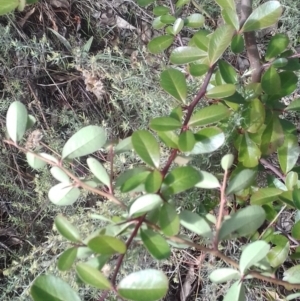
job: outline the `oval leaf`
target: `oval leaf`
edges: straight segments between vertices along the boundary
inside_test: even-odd
[[[220,186],[220,184],[217,178],[212,174],[208,172],[204,171],[200,171],[201,181],[196,184],[195,186],[199,188],[208,189],[219,188]]]
[[[180,226],[180,220],[178,215],[174,206],[168,203],[164,203],[160,210],[159,215],[159,225],[164,234],[168,236],[173,236],[178,234]]]
[[[153,119],[152,119],[150,123],[150,128],[156,131],[161,131],[159,132],[176,130],[180,128],[181,128],[182,125],[180,121],[174,118],[168,117],[158,117]]]
[[[226,84],[218,86],[217,86],[211,89],[206,92],[206,97],[218,99],[228,97],[234,94],[236,90],[236,89],[235,85],[231,84]]]
[[[279,93],[279,92],[281,88],[281,82],[280,77],[275,67],[271,66],[270,67],[264,74],[263,73],[261,84],[263,90],[268,94],[273,95]]]
[[[29,166],[36,170],[41,169],[45,166],[46,166],[47,163],[39,158],[36,157],[34,153],[28,152],[26,154],[27,164],[28,162]]]
[[[172,44],[174,40],[174,36],[170,35],[163,35],[165,36],[160,36],[153,39],[148,43],[148,49],[151,53],[156,54],[157,54],[163,51],[172,45]],[[160,18],[162,18],[161,16]]]
[[[223,283],[231,280],[235,280],[241,278],[239,271],[229,268],[219,268],[212,272],[209,276],[210,280],[215,283],[220,284],[218,283]]]
[[[69,270],[72,266],[77,256],[77,247],[73,247],[64,251],[60,256],[57,263],[58,269],[61,271],[65,271]]]
[[[199,59],[207,57],[207,53],[204,51],[196,47],[186,46],[180,46],[182,47],[178,47],[173,50],[170,57],[170,61],[174,64],[184,64],[193,62],[199,60]]]
[[[223,300],[224,301],[246,301],[245,291],[245,287],[243,283],[239,280],[233,284],[227,292]]]
[[[269,188],[262,188],[252,194],[250,201],[252,205],[263,205],[274,201],[279,198],[277,197],[282,194],[283,191],[277,188],[271,188],[267,187]]]
[[[124,254],[126,251],[126,246],[124,242],[117,238],[110,236],[103,235],[99,235],[89,240],[87,244],[90,249],[95,252],[100,254],[107,255],[111,255],[117,253]]]
[[[87,161],[88,166],[91,171],[95,176],[98,179],[104,184],[109,187],[110,187],[110,178],[106,170],[101,163],[97,160],[93,158],[88,158]]]
[[[278,33],[272,37],[268,45],[265,57],[266,60],[270,60],[270,59],[274,58],[283,52],[287,47],[289,43],[289,39],[287,35],[280,33]]]
[[[147,177],[145,181],[145,190],[149,193],[153,193],[157,192],[160,188],[163,180],[163,177],[160,171],[156,170],[152,171]]]
[[[79,232],[76,227],[71,224],[66,218],[61,215],[58,215],[55,219],[54,221],[56,228],[61,235],[68,240],[74,242],[80,242],[81,240],[81,238]]]
[[[60,168],[56,166],[55,166],[50,169],[50,172],[55,179],[62,183],[69,183],[71,182],[69,176]]]
[[[189,130],[182,132],[179,137],[178,144],[179,150],[183,152],[188,152],[192,150],[195,144],[195,138],[193,132]]]
[[[204,24],[205,20],[204,16],[200,14],[196,13],[189,15],[185,20],[185,25],[188,27],[195,28],[200,27]]]
[[[136,199],[130,208],[129,213],[130,216],[139,216],[144,214],[160,206],[163,202],[163,201],[159,195],[155,194],[146,194]]]
[[[77,187],[73,187],[71,184],[67,183],[59,183],[51,188],[48,193],[48,198],[49,196],[50,201],[56,205],[61,206],[71,205],[78,199],[80,195],[80,191]]]

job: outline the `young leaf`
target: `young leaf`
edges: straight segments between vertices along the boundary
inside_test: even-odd
[[[119,285],[117,286],[117,290],[121,297],[131,300],[136,301],[154,301],[159,300],[165,296],[168,290],[168,279],[162,271],[151,269],[147,269],[132,273],[120,281]]]
[[[218,64],[221,75],[224,81],[229,84],[236,84],[237,82],[237,73],[233,67],[230,64],[223,60],[219,60]]]
[[[152,256],[156,259],[160,260],[169,258],[171,251],[169,246],[165,239],[159,234],[150,229],[144,229],[146,230],[141,229],[140,234],[142,240],[144,245]]]
[[[229,109],[225,106],[221,104],[219,105],[212,105],[199,110],[195,113],[192,116],[190,120],[188,125],[191,127],[196,126],[201,126],[217,122],[228,117],[229,117],[230,113]]]
[[[239,21],[237,13],[235,9],[234,10],[229,8],[226,8],[221,11],[221,13],[223,18],[226,24],[233,26],[238,32],[239,29]]]
[[[263,205],[274,201],[279,198],[277,197],[282,194],[283,191],[277,188],[274,188],[268,187],[266,188],[262,188],[253,193],[251,197],[250,201],[252,205]]]
[[[100,181],[107,186],[110,187],[110,178],[106,170],[100,162],[94,158],[88,158],[87,161],[88,166],[90,170],[95,176]]]
[[[61,206],[71,205],[78,199],[80,195],[80,191],[78,187],[73,187],[72,184],[66,183],[59,183],[51,188],[48,193],[48,198],[49,196],[50,201],[56,205]]]
[[[288,174],[289,170],[290,172],[297,162],[298,158],[300,154],[300,148],[298,142],[297,136],[290,134],[285,136],[283,145],[282,146],[278,148],[278,159],[281,169],[282,170],[284,174]]]
[[[267,94],[271,95],[278,94],[281,89],[281,82],[280,77],[276,69],[272,66],[263,74],[261,84],[262,88]]]
[[[62,159],[67,158],[71,159],[87,155],[97,151],[102,147],[103,147],[106,142],[106,135],[105,131],[102,127],[90,125],[85,127],[81,129],[70,138],[66,143],[63,148],[62,155]]]
[[[182,167],[178,167],[174,169],[170,172],[167,175],[164,180],[164,184],[166,184],[166,186],[164,190],[163,189],[163,193],[168,195],[171,194],[175,194],[189,189],[193,187],[201,180],[199,172],[197,170],[190,166],[184,166]]]
[[[181,128],[182,125],[180,121],[174,118],[168,117],[158,117],[153,119],[152,119],[149,126],[153,130],[162,132],[167,131],[177,130],[177,129]]]
[[[233,53],[238,54],[242,52],[244,50],[245,46],[244,39],[242,34],[237,34],[233,36],[231,43],[231,49]]]
[[[240,272],[236,270],[231,268],[219,268],[215,270],[209,275],[209,278],[212,282],[217,283],[217,284],[226,282],[232,280],[236,280],[240,278],[241,278]]]
[[[161,229],[166,236],[173,236],[178,234],[180,226],[180,220],[178,215],[174,206],[168,203],[164,203],[162,207],[160,208],[159,217],[159,225]]]
[[[243,119],[243,128],[247,130],[247,132],[252,133],[257,133],[262,127],[265,121],[266,112],[265,111],[265,107],[260,100],[261,99],[255,98],[248,103],[248,107],[242,115]]]
[[[219,99],[231,96],[232,95],[235,93],[236,89],[235,85],[231,84],[223,84],[218,86],[217,86],[208,90],[206,93],[206,97],[211,98]]]
[[[160,189],[163,179],[161,172],[157,170],[152,171],[147,177],[145,181],[145,188],[146,192],[150,193],[154,193],[158,191]]]
[[[152,20],[152,25],[153,29],[154,29],[158,30],[163,28],[167,25],[166,24],[161,22],[161,16],[154,18],[153,22]]]
[[[71,224],[66,218],[61,215],[58,215],[55,219],[54,221],[56,228],[61,235],[68,240],[72,242],[77,242],[77,243],[81,241],[81,238],[79,232],[76,227]]]
[[[62,183],[71,183],[69,176],[60,168],[56,166],[55,166],[50,169],[50,172],[55,179]]]
[[[267,61],[273,58],[274,58],[280,54],[285,50],[289,43],[289,39],[287,35],[286,34],[278,33],[272,37],[268,45],[266,53],[265,58]]]
[[[233,284],[227,292],[223,300],[224,301],[246,301],[245,291],[245,287],[243,283],[239,280]]]
[[[33,127],[36,122],[36,118],[34,116],[30,115],[28,115],[27,123],[26,126],[26,130],[28,130]]]
[[[163,201],[159,195],[155,194],[146,194],[142,196],[141,196],[134,201],[130,208],[129,213],[130,216],[139,216],[144,214],[154,209],[159,207],[163,202]]]
[[[239,267],[242,274],[246,274],[245,273],[249,268],[257,263],[263,259],[268,253],[270,249],[270,245],[266,243],[267,242],[260,240],[262,241],[256,241],[249,244],[248,244],[242,252],[239,264]]]
[[[181,31],[184,25],[184,23],[183,19],[179,18],[177,18],[173,25],[173,34],[176,35]]]
[[[239,162],[242,162],[244,166],[248,168],[252,168],[258,165],[261,154],[260,150],[256,143],[251,140],[247,132],[246,134],[246,131],[242,137],[239,147],[239,151],[238,158]]]
[[[221,167],[222,167],[224,171],[230,169],[234,161],[234,155],[232,154],[227,154],[223,156],[221,160]]]
[[[134,132],[132,136],[132,144],[135,151],[140,157],[144,162],[153,167],[157,168],[159,167],[160,155],[160,151],[159,146],[156,140],[150,132],[145,130],[139,130],[135,132]]]
[[[235,213],[228,219],[224,221],[221,227],[219,235],[219,240],[227,239],[231,234],[238,235],[239,237],[248,235],[252,234],[264,223],[266,215],[264,210],[260,206],[252,205],[239,210]]]
[[[29,166],[36,170],[41,169],[45,166],[46,166],[47,163],[39,158],[36,157],[34,153],[28,152],[26,154],[27,164],[28,162]]]
[[[11,103],[7,112],[6,117],[6,126],[9,137],[16,143],[22,139],[25,133],[27,125],[28,119],[28,115],[26,107],[20,101],[16,101],[12,103]]]
[[[157,54],[163,51],[172,45],[172,44],[174,40],[174,36],[172,35],[162,35],[164,36],[159,36],[152,39],[148,44],[148,49],[151,53],[156,54]],[[162,18],[161,16],[160,19]]]
[[[47,300],[52,301],[81,301],[79,297],[75,291],[65,282],[59,278],[52,275],[43,275],[37,277],[34,281],[30,289],[30,293],[34,301],[43,301]]]
[[[217,178],[212,174],[208,172],[204,171],[200,171],[201,181],[196,184],[195,187],[206,189],[220,188],[220,184]]]
[[[160,78],[160,84],[165,91],[177,99],[185,103],[187,95],[187,86],[185,77],[182,72],[173,68],[169,68],[161,73]]]
[[[183,152],[188,152],[192,150],[195,144],[195,138],[193,132],[189,130],[182,132],[179,137],[178,144],[179,150]]]
[[[283,280],[293,284],[297,284],[300,283],[300,265],[296,265],[292,267],[285,271],[283,275],[284,275]]]
[[[89,240],[87,244],[90,249],[95,252],[100,254],[107,255],[111,255],[116,253],[123,254],[126,252],[126,246],[124,242],[117,238],[111,236],[103,235],[99,235]]]
[[[112,285],[108,279],[97,269],[85,263],[78,263],[76,267],[76,272],[79,277],[83,282],[99,289],[111,289]]]
[[[204,51],[196,47],[186,46],[181,46],[176,48],[175,48],[172,52],[170,56],[170,61],[174,64],[184,64],[194,62],[206,57],[207,53]]]
[[[160,19],[162,23],[167,24],[173,24],[176,20],[177,19],[173,16],[169,14],[165,14],[167,15],[162,15]]]
[[[277,22],[281,15],[283,9],[279,1],[267,1],[254,10],[248,18],[244,24],[241,30],[241,32],[247,32],[254,31],[266,28],[271,26]]]
[[[223,25],[216,29],[216,30],[211,36],[209,42],[208,50],[208,54],[210,65],[211,66],[221,57],[229,45],[231,44],[231,40],[235,30],[231,25]]]
[[[195,28],[202,27],[203,23],[204,25],[205,20],[204,16],[200,14],[196,13],[189,15],[185,20],[185,22],[184,22],[187,27]]]
[[[191,231],[201,236],[212,238],[212,231],[209,225],[204,217],[202,217],[195,213],[187,210],[185,210],[180,213],[180,222],[182,226]]]
[[[61,271],[65,271],[69,270],[72,266],[77,256],[77,247],[73,247],[64,251],[60,256],[57,263],[58,269]]]

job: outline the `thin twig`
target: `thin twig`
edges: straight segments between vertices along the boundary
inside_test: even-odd
[[[176,13],[175,8],[173,2],[173,0],[168,1],[170,2],[171,11],[174,16],[175,16]],[[177,34],[176,36],[181,46],[183,46],[183,42],[180,34]]]
[[[259,159],[260,163],[264,165],[264,167],[269,169],[283,181],[285,181],[285,177],[278,169],[265,159],[263,158]]]

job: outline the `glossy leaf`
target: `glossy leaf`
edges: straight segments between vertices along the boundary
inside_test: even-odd
[[[230,287],[225,296],[223,300],[224,301],[246,301],[245,291],[245,287],[243,283],[239,280],[240,281],[237,281]]]
[[[194,146],[196,141],[194,135],[192,131],[188,130],[183,132],[182,132],[179,137],[178,144],[179,150],[183,152],[188,152],[192,150]]]
[[[164,194],[175,194],[189,189],[193,187],[201,180],[199,172],[197,170],[190,166],[181,166],[183,167],[179,167],[175,168],[169,172],[165,178],[164,183],[166,186],[164,190],[163,191]]]
[[[216,127],[208,127],[199,131],[194,135],[196,140],[196,144],[191,152],[191,154],[201,154],[210,153],[215,151],[221,147],[224,144],[225,140],[225,136],[224,132],[220,129]]]
[[[160,155],[160,151],[159,146],[156,140],[150,132],[145,130],[141,130],[134,132],[132,136],[132,144],[135,151],[140,157],[144,162],[153,167],[158,168],[159,166]]]
[[[233,53],[237,54],[241,53],[244,49],[245,48],[245,44],[244,40],[243,35],[239,34],[237,34],[233,36],[231,43],[231,49]]]
[[[180,8],[185,5],[190,3],[191,0],[178,0],[176,3],[176,8]]]
[[[34,301],[46,301],[44,300],[51,301],[81,301],[81,300],[75,291],[71,287],[71,286],[59,278],[52,275],[43,275],[37,277],[34,281],[31,287],[30,292],[31,296]]]
[[[58,215],[55,219],[54,221],[56,228],[61,235],[68,240],[72,242],[80,242],[81,240],[81,238],[79,232],[76,227],[71,224],[66,218],[61,215]]]
[[[291,104],[287,106],[286,110],[291,111],[300,111],[300,98],[298,98],[294,100],[290,103]]]
[[[193,114],[189,122],[189,126],[191,127],[196,126],[201,126],[213,123],[215,123],[229,117],[230,113],[229,109],[225,106],[220,104],[221,105],[214,105],[208,106],[197,111]]]
[[[281,82],[281,89],[279,92],[279,96],[281,97],[289,95],[294,92],[294,91],[297,87],[298,78],[295,74],[294,72],[288,71],[284,71],[280,73],[279,74]]]
[[[300,293],[295,293],[288,295],[285,297],[287,301],[294,300],[295,300],[300,297]]]
[[[99,235],[89,240],[87,246],[93,251],[100,254],[107,255],[111,255],[116,253],[123,254],[126,252],[126,246],[124,242],[117,238],[111,236],[103,235]]]
[[[196,47],[186,46],[181,46],[176,48],[171,52],[170,59],[171,63],[176,64],[184,64],[193,62],[198,60],[207,56],[206,52]]]
[[[261,84],[263,90],[268,94],[273,95],[279,93],[279,92],[281,88],[281,82],[280,77],[275,67],[271,66],[270,66],[268,70],[263,74]]]
[[[227,25],[223,25],[216,29],[214,33],[211,36],[209,41],[208,52],[209,61],[211,66],[221,57],[229,45],[231,44],[231,40],[233,36],[235,30],[233,26]]]
[[[185,77],[181,71],[171,68],[169,68],[161,73],[160,80],[160,84],[165,91],[177,99],[185,103],[187,95],[187,86]]]
[[[145,194],[136,199],[130,208],[129,213],[130,216],[139,216],[144,214],[154,209],[159,207],[163,202],[163,201],[159,195],[155,194]]]
[[[28,119],[28,115],[27,110],[24,104],[19,101],[14,101],[16,102],[11,103],[8,109],[6,116],[6,127],[9,137],[16,143],[22,139],[25,133],[27,125]],[[8,3],[7,6],[3,4],[2,10],[5,10],[5,7],[9,7]],[[0,15],[1,13],[1,6],[0,8]]]
[[[243,119],[243,127],[250,133],[257,133],[261,128],[265,121],[266,111],[265,113],[265,108],[260,99],[256,98],[248,103],[248,107],[242,115]]]
[[[26,154],[27,164],[28,162],[29,166],[36,170],[41,169],[46,166],[47,163],[41,159],[36,157],[34,153],[28,152]]]
[[[284,246],[278,245],[272,248],[268,254],[267,257],[270,264],[274,268],[279,266],[287,259],[290,248],[288,241]]]
[[[189,66],[189,73],[193,76],[200,76],[205,75],[209,68],[207,65],[203,64],[201,64],[191,63]]]
[[[162,15],[160,19],[162,23],[167,24],[172,24],[174,23],[176,19],[173,15],[167,14],[166,15]]]
[[[159,216],[159,225],[163,233],[167,236],[173,236],[178,234],[180,226],[180,220],[178,215],[174,206],[168,203],[164,203],[160,209]]]
[[[159,132],[176,130],[180,128],[181,128],[182,125],[180,121],[174,118],[168,117],[158,117],[153,119],[152,119],[150,123],[150,128],[156,131],[161,131]]]
[[[157,170],[152,171],[147,177],[145,181],[145,190],[149,193],[154,193],[158,191],[160,189],[163,179],[161,172]]]
[[[299,284],[300,282],[300,265],[296,265],[284,271],[284,275],[283,280],[293,284]]]
[[[166,24],[161,22],[161,16],[154,18],[152,22],[152,25],[153,29],[157,29],[156,30],[164,28],[166,25]]]
[[[144,229],[146,230],[141,229],[140,234],[142,240],[144,245],[152,256],[156,259],[160,260],[169,258],[171,251],[169,246],[165,239],[159,234],[150,229]]]
[[[176,35],[181,31],[184,25],[184,23],[183,19],[179,18],[178,17],[174,23],[173,28],[173,34]]]
[[[243,32],[247,32],[254,31],[266,28],[271,26],[277,22],[281,15],[283,10],[281,4],[277,1],[268,1],[259,6],[253,11],[244,24],[241,30]]]
[[[244,273],[251,267],[263,259],[268,253],[270,249],[270,245],[265,242],[266,241],[259,240],[248,244],[242,252],[241,257],[239,263],[239,267],[242,274],[246,274]]]
[[[296,187],[297,187],[298,182],[298,178],[299,178],[297,173],[293,171],[292,171],[288,173],[285,178],[285,184],[288,190],[292,190]]]
[[[99,289],[111,289],[112,285],[108,279],[97,269],[85,263],[78,263],[76,267],[76,272],[79,277],[83,282]]]
[[[237,82],[237,73],[233,67],[230,64],[223,60],[219,60],[218,64],[221,75],[224,81],[229,84],[236,84]]]
[[[250,201],[252,205],[263,205],[274,201],[279,198],[277,197],[282,194],[283,191],[277,188],[272,188],[268,187],[266,188],[261,188],[252,194]]]
[[[150,173],[150,171],[143,171],[143,172],[136,174],[127,178],[124,182],[121,187],[121,191],[124,193],[132,191],[137,191],[144,190],[144,184],[147,178]],[[124,174],[125,177],[125,175],[127,176],[131,174],[129,173],[127,173],[127,170]]]
[[[252,234],[264,223],[265,219],[265,212],[260,206],[252,205],[239,210],[235,213],[228,219],[224,221],[221,227],[219,235],[219,240],[227,239],[230,235],[234,235],[239,237],[248,235]]]
[[[241,278],[240,272],[236,270],[231,268],[219,268],[215,270],[209,275],[209,278],[212,282],[217,283],[217,284],[226,282],[232,280],[236,280],[240,278]]]
[[[153,9],[153,14],[156,16],[160,16],[166,14],[170,13],[169,12],[169,8],[165,6],[155,6]]]
[[[208,172],[204,171],[200,171],[201,181],[196,184],[195,187],[206,189],[208,189],[219,188],[220,186],[219,180],[212,174]]]
[[[228,97],[234,94],[236,90],[236,89],[235,85],[231,84],[224,84],[215,87],[211,89],[206,92],[206,97],[218,99]]]
[[[138,5],[142,6],[146,6],[154,2],[156,0],[137,0]]]
[[[223,170],[229,170],[233,164],[234,160],[234,155],[232,154],[227,154],[223,156],[221,160],[221,166]]]
[[[55,179],[62,183],[69,183],[71,182],[69,176],[60,168],[56,166],[55,166],[50,169],[50,172]]]
[[[72,266],[77,256],[77,247],[71,247],[73,248],[66,249],[60,256],[57,263],[58,269],[61,271],[65,271],[69,270]]]
[[[235,10],[236,8],[235,1],[233,0],[215,0],[216,3],[223,9],[229,8],[230,9]]]
[[[252,168],[258,165],[261,154],[260,150],[256,143],[252,141],[247,133],[244,133],[241,140],[239,148],[238,160],[243,163],[244,166],[248,168]]]
[[[284,51],[287,47],[289,43],[289,39],[287,35],[286,34],[278,33],[272,37],[269,43],[266,51],[265,58],[267,60],[274,58]]]
[[[104,184],[109,187],[110,187],[110,177],[107,172],[106,170],[100,162],[94,158],[88,158],[87,161],[88,166],[90,170],[95,176],[98,179]]]
[[[238,32],[239,29],[239,21],[237,13],[235,9],[226,8],[221,11],[221,13],[223,18],[226,24],[233,26]]]
[[[272,61],[272,66],[276,68],[278,68],[285,67],[288,63],[288,59],[284,58],[277,58],[279,59],[274,59],[276,60]]]
[[[117,290],[121,297],[131,300],[136,301],[154,301],[159,300],[165,296],[168,290],[168,279],[162,271],[151,269],[144,270],[132,273],[120,281],[119,285],[117,286]]]
[[[97,151],[102,147],[103,147],[106,142],[106,135],[105,131],[102,127],[90,125],[85,127],[81,129],[72,136],[66,143],[63,148],[62,155],[62,159],[67,158],[71,159],[87,155]]]
[[[293,188],[292,195],[292,199],[295,206],[299,211],[300,209],[300,190],[299,188],[295,188],[294,190]]]
[[[198,30],[193,36],[189,44],[189,46],[196,46],[200,49],[206,52],[207,52],[208,48],[209,40],[209,36],[208,38],[209,31],[205,30]]]
[[[152,39],[148,44],[148,49],[151,53],[156,54],[157,54],[165,50],[171,46],[174,40],[174,36],[172,35],[162,35],[164,36],[159,36]],[[161,16],[160,19],[162,18]]]
[[[186,210],[185,210],[180,213],[180,222],[182,226],[191,231],[201,236],[212,238],[212,231],[208,223],[204,217],[202,217],[196,213]]]
[[[78,187],[73,187],[72,184],[66,183],[59,183],[51,188],[48,193],[48,198],[49,196],[50,201],[56,205],[61,206],[71,205],[78,199],[80,195],[80,191]]]
[[[158,132],[158,135],[161,141],[167,146],[171,148],[177,149],[178,147],[178,141],[179,137],[175,133],[171,131],[166,131],[168,132]]]
[[[189,15],[185,20],[185,25],[188,27],[195,28],[202,27],[203,23],[204,25],[205,20],[204,16],[200,14],[196,13]]]

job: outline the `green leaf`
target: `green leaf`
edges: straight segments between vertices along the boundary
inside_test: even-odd
[[[234,160],[234,155],[232,154],[227,154],[223,156],[221,160],[221,166],[225,172],[226,169],[227,170],[229,170],[233,164]]]
[[[176,20],[176,19],[173,15],[167,14],[166,15],[162,15],[160,19],[161,22],[165,24],[173,24]]]
[[[285,182],[285,184],[288,190],[293,190],[296,186],[297,188],[298,180],[298,174],[296,172],[292,171],[290,172],[286,175]]]
[[[277,1],[266,1],[268,2],[264,3],[254,10],[248,18],[244,24],[241,30],[241,32],[247,32],[254,31],[266,28],[271,26],[277,22],[281,15],[283,10],[281,4]]]
[[[154,193],[158,191],[160,189],[163,179],[163,177],[160,171],[156,170],[155,170],[149,174],[146,179],[145,184],[145,188],[146,192],[150,193]]]
[[[180,226],[180,220],[178,215],[174,206],[168,203],[164,203],[160,209],[159,216],[159,225],[163,233],[167,236],[173,236],[178,234]]]
[[[250,201],[252,205],[263,205],[274,201],[279,198],[277,197],[282,194],[283,191],[277,188],[272,188],[266,187],[268,188],[262,188],[253,193],[251,197]]]
[[[195,187],[206,189],[220,188],[220,184],[217,178],[212,174],[208,172],[204,171],[200,171],[201,181],[196,184]]]
[[[267,50],[265,56],[265,58],[267,61],[273,58],[274,58],[283,52],[287,47],[289,43],[289,39],[287,35],[286,34],[278,33],[272,37],[268,45]]]
[[[280,77],[276,69],[272,66],[270,66],[268,70],[263,74],[261,84],[263,90],[268,94],[272,95],[277,94],[280,92],[281,88],[281,82]]]
[[[81,238],[79,232],[76,227],[71,224],[66,218],[61,215],[59,215],[55,218],[54,222],[57,230],[63,237],[72,242],[77,242],[77,243],[81,241]]]
[[[229,84],[236,84],[238,79],[237,77],[237,73],[233,67],[230,64],[223,60],[219,60],[218,64],[221,75],[224,81]]]
[[[157,133],[161,141],[168,147],[176,149],[178,148],[178,141],[179,137],[173,132],[172,131],[168,131],[166,132],[159,132]]]
[[[256,98],[248,103],[248,107],[242,115],[243,119],[243,127],[250,133],[257,133],[262,127],[265,121],[266,111],[265,113],[265,108],[260,99]]]
[[[150,132],[145,130],[139,130],[135,132],[134,132],[132,136],[132,144],[135,151],[140,157],[144,162],[153,167],[157,168],[159,167],[160,155],[160,151],[159,146],[156,140]]]
[[[287,301],[293,300],[299,298],[300,297],[300,293],[295,293],[291,294],[285,297]]]
[[[250,235],[254,233],[264,222],[266,217],[264,209],[259,206],[252,205],[239,210],[235,213],[228,219],[223,222],[220,231],[219,236],[219,240],[227,239],[231,235],[236,235],[239,237]]]
[[[123,254],[125,253],[127,248],[126,247],[125,243],[119,239],[111,236],[103,235],[99,235],[89,240],[87,244],[90,249],[95,252],[100,254],[107,255],[111,255],[116,253]]]
[[[196,213],[186,210],[185,210],[180,213],[180,224],[187,229],[201,236],[212,238],[212,231],[208,223],[204,217],[202,217]]]
[[[46,301],[44,300],[51,301],[81,301],[79,297],[75,291],[65,282],[59,278],[52,275],[43,275],[37,277],[34,281],[31,287],[30,293],[34,301]]]
[[[119,176],[116,181],[115,186],[117,187],[121,187],[125,182],[129,180],[133,177],[140,175],[141,173],[148,172],[149,175],[150,171],[144,166],[140,166],[132,169],[128,169]],[[138,185],[141,183],[140,181]]]
[[[280,266],[287,258],[289,253],[290,247],[288,241],[284,246],[278,245],[272,248],[268,254],[267,257],[270,264],[273,268]]]
[[[292,168],[296,165],[298,158],[300,154],[300,148],[298,142],[297,136],[290,134],[289,135],[285,135],[284,142],[282,146],[278,148],[278,159],[281,169],[284,172],[282,173],[286,174],[293,169]]]
[[[237,34],[233,36],[231,43],[231,49],[233,53],[238,54],[244,51],[245,46],[244,39],[242,34]]]
[[[36,118],[34,116],[30,115],[28,115],[27,123],[26,126],[26,130],[28,130],[34,126],[35,123],[36,125]]]
[[[156,16],[161,16],[165,14],[168,14],[169,12],[169,8],[165,6],[155,6],[153,9],[153,14]]]
[[[243,283],[239,280],[233,284],[227,292],[223,300],[224,301],[246,301],[245,291],[245,287]]]
[[[78,199],[80,195],[80,191],[78,187],[73,187],[72,184],[68,183],[59,183],[51,188],[48,193],[48,198],[49,196],[50,201],[56,205],[61,206],[71,205]]]
[[[195,146],[191,152],[191,154],[195,154],[193,155],[199,154],[210,153],[215,151],[221,147],[224,144],[225,140],[225,136],[224,132],[220,129],[216,127],[208,127],[199,131],[194,135],[196,140],[196,142]]]
[[[103,289],[103,290],[112,288],[112,285],[108,279],[97,269],[85,263],[78,263],[76,267],[76,272],[79,277],[83,282],[99,289]]]
[[[194,135],[192,131],[188,130],[183,132],[182,132],[179,137],[178,144],[179,150],[183,152],[188,152],[192,150],[194,146],[196,141]]]
[[[6,117],[6,126],[9,137],[16,143],[22,139],[25,133],[27,125],[28,119],[28,115],[26,107],[20,101],[16,101],[12,103],[11,103],[7,112]],[[4,8],[2,9],[6,9],[3,3]],[[0,7],[0,11],[1,13],[1,9]]]
[[[137,0],[138,5],[142,6],[146,6],[154,2],[156,0]]]
[[[117,290],[121,297],[131,300],[136,301],[154,301],[159,300],[164,297],[167,293],[168,289],[168,279],[162,271],[151,269],[144,270],[132,273],[120,281]]]
[[[69,176],[60,168],[56,166],[55,166],[50,169],[50,172],[55,179],[62,183],[71,183]]]
[[[212,282],[217,283],[217,284],[226,282],[231,280],[235,280],[241,278],[240,272],[231,268],[219,268],[215,270],[209,275],[209,278]]]
[[[237,14],[236,9],[224,8],[221,12],[223,18],[226,24],[233,26],[238,32],[239,29],[239,19]]]
[[[191,127],[196,126],[201,126],[217,122],[228,117],[229,117],[230,113],[229,109],[225,106],[221,104],[217,105],[211,105],[199,110],[195,113],[192,116],[188,124],[190,128]]]
[[[177,18],[173,25],[173,34],[176,35],[181,31],[184,25],[184,23],[183,19],[179,18]]]
[[[104,184],[108,187],[110,187],[110,177],[107,172],[106,170],[100,162],[94,158],[88,158],[87,160],[87,164],[90,170],[97,179],[98,179]]]
[[[49,27],[48,26],[48,30],[49,30],[55,35],[62,45],[64,45],[65,48],[70,52],[74,51],[73,50],[71,45],[69,41],[57,31]]]
[[[164,180],[164,184],[168,185],[167,186],[163,191],[164,194],[175,194],[189,189],[193,187],[201,180],[199,172],[197,170],[190,166],[181,166],[183,167],[178,167],[173,169],[172,171],[168,173]]]
[[[160,84],[165,91],[177,99],[185,103],[187,96],[187,86],[185,77],[183,73],[178,70],[171,68],[169,68],[161,73],[160,78]]]
[[[231,40],[235,30],[231,25],[223,25],[216,29],[214,33],[211,36],[209,41],[208,52],[209,61],[211,66],[221,57],[229,45],[231,44]]]
[[[191,42],[190,46],[196,46],[200,49],[206,52],[207,52],[208,49],[209,39],[208,37],[209,31],[205,30],[198,30],[193,36],[190,42]]]
[[[196,13],[189,15],[185,20],[185,22],[184,22],[187,27],[195,28],[202,27],[203,23],[204,25],[205,20],[204,16],[200,14]]]
[[[300,111],[300,98],[298,98],[294,100],[290,103],[291,104],[287,106],[286,110],[291,111]]]
[[[8,13],[12,11],[17,8],[19,4],[19,0],[0,0],[0,15],[3,15]]]
[[[294,92],[294,91],[297,87],[298,78],[297,77],[294,72],[288,71],[284,71],[280,73],[279,74],[281,82],[281,89],[279,92],[279,98],[285,96],[289,95]]]
[[[46,166],[47,163],[39,158],[36,157],[34,153],[28,152],[26,154],[27,164],[28,162],[29,166],[36,170],[41,169],[45,166]]]
[[[285,67],[288,63],[288,59],[284,58],[279,58],[277,59],[276,59],[271,63],[273,67],[278,68]]]
[[[257,173],[257,169],[253,168],[251,169],[241,168],[237,168],[234,174],[230,177],[228,185],[226,191],[226,195],[228,195],[236,193],[243,190],[244,189],[249,187],[253,182],[255,178]]]
[[[62,159],[67,158],[71,159],[87,155],[97,151],[102,147],[103,147],[106,142],[106,135],[105,131],[102,127],[90,125],[85,127],[81,129],[70,138],[66,143],[63,148],[62,155]]]
[[[64,251],[60,256],[57,263],[58,269],[61,271],[65,271],[69,270],[72,266],[77,256],[77,247],[73,247]]]
[[[189,73],[193,76],[200,76],[205,75],[209,68],[207,65],[203,64],[192,63],[190,64],[189,65]]]
[[[143,172],[127,178],[121,187],[121,192],[126,193],[126,192],[135,191],[139,191],[144,190],[144,184],[147,178],[150,173],[150,171],[143,171]],[[126,176],[129,175],[131,173],[127,174],[127,172],[126,170],[125,174]]]
[[[172,45],[172,44],[174,40],[174,36],[172,35],[162,35],[164,36],[159,36],[152,39],[148,44],[148,49],[151,53],[156,54],[157,54],[163,51]],[[161,19],[163,17],[160,17],[160,21]]]
[[[252,168],[258,165],[261,154],[260,150],[256,143],[252,141],[247,133],[245,132],[240,143],[239,149],[238,160],[243,163],[244,166],[248,168]]]
[[[146,194],[142,196],[141,196],[134,201],[130,208],[129,213],[130,216],[139,216],[144,214],[156,208],[160,207],[163,202],[162,198],[159,195],[155,194]]]
[[[166,25],[167,24],[162,23],[161,20],[161,16],[154,18],[153,23],[152,21],[152,25],[153,29],[157,29],[156,30],[164,28]]]
[[[167,131],[177,130],[177,129],[181,128],[182,125],[180,121],[174,118],[168,117],[159,117],[152,119],[150,123],[150,128],[153,130],[162,132]]]
[[[165,239],[159,234],[150,229],[144,229],[146,230],[141,229],[140,232],[141,238],[143,242],[144,245],[152,256],[156,259],[160,260],[169,258],[171,251],[169,246]]]
[[[235,1],[233,0],[215,0],[216,3],[223,9],[229,8],[230,9],[235,10],[236,8]]]
[[[249,244],[248,244],[242,252],[239,264],[239,267],[242,274],[246,274],[244,273],[251,267],[263,259],[268,253],[270,249],[270,245],[266,243],[267,242],[260,240],[262,241],[256,241]]]
[[[284,270],[284,274],[283,280],[293,284],[299,284],[300,282],[300,265],[296,265],[292,267],[285,271]]]
[[[212,88],[206,92],[206,97],[218,99],[228,97],[234,94],[236,90],[236,89],[235,85],[231,84],[224,84],[222,85],[217,86],[213,88]]]
[[[292,237],[298,240],[300,239],[300,221],[298,221],[293,225],[292,232]]]
[[[198,60],[207,56],[206,52],[196,47],[188,46],[181,46],[176,48],[171,52],[170,59],[171,63],[176,64],[184,64],[193,62]]]
[[[293,189],[292,194],[292,199],[295,206],[299,211],[300,209],[300,189],[295,189],[297,188]]]

